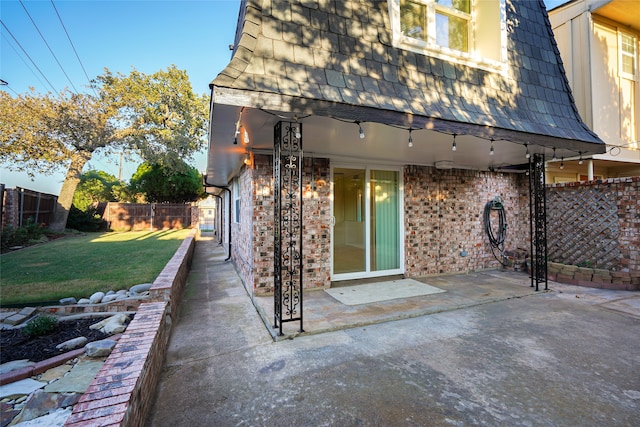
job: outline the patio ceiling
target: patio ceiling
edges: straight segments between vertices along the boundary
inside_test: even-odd
[[[215,104],[213,108],[208,159],[207,184],[217,187],[225,187],[238,169],[242,166],[246,152],[272,154],[274,137],[273,128],[278,121],[297,121],[303,125],[303,147],[306,157],[330,158],[335,161],[358,164],[424,165],[445,169],[449,168],[524,172],[527,164],[525,142],[529,143],[529,153],[544,153],[550,161],[555,144],[566,147],[568,140],[520,133],[481,126],[460,127],[460,123],[447,123],[421,120],[412,116],[413,123],[408,123],[407,115],[388,115],[378,111],[372,121],[366,121],[367,112],[362,110],[342,111],[342,118],[338,119],[308,112],[278,111],[221,104]],[[574,147],[556,149],[557,159],[575,157],[582,151],[585,157],[595,144],[576,143]],[[249,142],[245,145],[242,136],[235,138],[237,121],[247,132]],[[366,138],[360,139],[356,120],[360,121]],[[457,134],[456,139],[457,151],[452,151],[453,133]],[[494,154],[490,155],[491,137],[494,137]],[[413,146],[408,144],[410,126]]]

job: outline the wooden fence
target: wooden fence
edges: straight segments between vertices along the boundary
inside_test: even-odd
[[[198,208],[185,204],[146,204],[124,203],[109,202],[106,206],[103,214],[103,218],[108,224],[109,229],[117,231],[172,229],[187,228],[192,226],[192,209]]]
[[[57,196],[17,187],[12,189],[5,189],[4,185],[0,185],[1,193],[2,227],[9,226],[16,228],[24,226],[31,220],[35,223],[48,226],[53,216],[57,200]]]

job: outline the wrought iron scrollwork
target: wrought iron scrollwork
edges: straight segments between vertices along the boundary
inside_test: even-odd
[[[302,163],[303,156],[302,147],[302,123],[278,122],[274,129],[274,204],[275,208],[274,223],[274,327],[279,329],[279,334],[283,335],[283,322],[300,321],[300,331],[303,332],[303,284],[302,251]]]
[[[547,274],[547,238],[546,215],[545,163],[545,159],[543,154],[534,154],[529,161],[529,178],[530,220],[531,252],[530,256],[531,262],[531,286],[533,287],[535,282],[535,290],[538,291],[540,283],[544,283],[546,291],[548,289]]]

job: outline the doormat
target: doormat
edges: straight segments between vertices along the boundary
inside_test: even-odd
[[[422,283],[412,279],[402,279],[397,280],[341,287],[325,289],[328,294],[340,302],[346,305],[355,305],[372,303],[396,299],[413,297],[445,292],[446,291],[430,285]]]

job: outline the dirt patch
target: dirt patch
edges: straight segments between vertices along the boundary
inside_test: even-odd
[[[19,329],[0,330],[0,364],[15,360],[27,359],[34,362],[38,362],[62,354],[64,350],[58,350],[56,346],[68,340],[83,336],[87,338],[89,342],[96,341],[107,338],[109,336],[97,330],[88,329],[90,326],[102,320],[102,318],[94,318],[64,321],[59,321],[55,331],[47,335],[35,338],[30,338]]]

